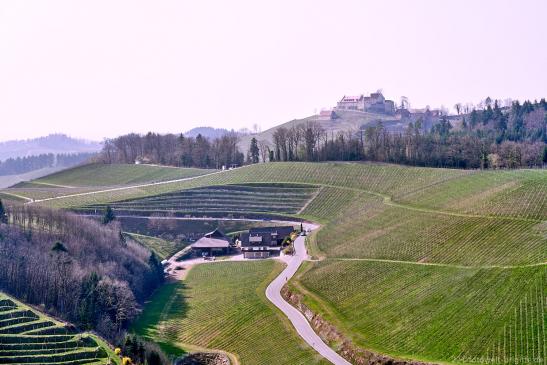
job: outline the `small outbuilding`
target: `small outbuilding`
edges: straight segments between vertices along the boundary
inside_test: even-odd
[[[190,246],[193,252],[200,256],[210,256],[225,255],[229,253],[231,246],[232,242],[230,238],[225,235],[219,230],[217,229],[213,231],[206,234]]]

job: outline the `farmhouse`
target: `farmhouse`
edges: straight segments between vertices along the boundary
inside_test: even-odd
[[[190,246],[193,252],[200,256],[204,256],[225,255],[229,253],[231,244],[231,240],[226,236],[219,230],[217,229],[213,231],[206,234],[201,238]]]
[[[294,227],[290,226],[284,226],[280,227],[269,227],[251,228],[248,233],[242,234],[240,238],[240,246],[245,258],[266,258],[272,256],[276,256],[280,255],[284,240],[294,231]]]

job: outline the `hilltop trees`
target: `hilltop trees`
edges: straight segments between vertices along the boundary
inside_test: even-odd
[[[163,135],[150,132],[143,136],[136,134],[129,134],[106,141],[100,159],[106,163],[127,163],[144,162],[184,167],[217,168],[234,164],[241,165],[245,156],[237,150],[238,136],[234,133],[229,133],[213,140],[206,138],[200,134],[194,138],[181,135],[177,136],[172,134]]]
[[[0,161],[0,176],[19,174],[43,168],[59,166],[68,167],[76,165],[92,158],[96,154],[92,153],[58,154],[56,155],[50,153],[48,154],[43,154],[32,156],[9,158],[3,161]]]
[[[428,109],[422,117],[408,124],[405,130],[388,130],[381,121],[364,125],[358,129],[335,132],[323,130],[320,123],[311,121],[275,128],[270,141],[252,139],[247,154],[247,163],[283,161],[357,161],[362,160],[437,167],[476,168],[507,168],[540,166],[545,163],[544,153],[547,140],[547,101],[534,102],[526,101],[521,104],[517,101],[502,107],[500,101],[487,98],[475,110],[471,104],[455,103],[458,119],[444,115],[440,120]],[[110,163],[132,163],[139,161],[185,167],[216,168],[233,165],[242,165],[245,156],[237,149],[238,138],[236,134],[228,134],[210,141],[199,134],[196,138],[148,133],[144,136],[130,134],[106,142],[102,154],[103,161]]]
[[[414,123],[409,123],[404,132],[388,131],[381,121],[364,126],[359,130],[334,133],[327,133],[314,123],[303,124],[292,128],[278,128],[273,135],[274,149],[270,161],[337,161],[353,161],[362,160],[435,167],[472,168],[509,168],[542,166],[547,161],[547,102],[543,99],[539,102],[533,103],[526,101],[522,105],[515,101],[509,108],[502,108],[498,100],[486,99],[483,110],[472,109],[469,114],[461,116],[461,126],[455,125],[444,115],[439,122],[426,128],[428,121],[419,119]],[[298,148],[295,144],[296,136],[300,135],[303,142]],[[462,106],[458,103],[458,108],[462,111]],[[470,111],[467,105],[464,110]]]

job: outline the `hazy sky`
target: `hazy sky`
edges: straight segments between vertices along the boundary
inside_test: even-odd
[[[35,137],[53,132],[62,132],[73,136],[100,139],[133,131],[181,132],[200,125],[239,129],[257,123],[264,129],[294,118],[308,116],[321,109],[333,106],[342,95],[363,93],[383,89],[385,96],[397,100],[403,95],[408,97],[413,107],[453,105],[457,102],[477,102],[487,96],[495,98],[533,99],[547,96],[547,1],[543,0],[366,1],[350,0],[192,1],[80,0],[52,1],[0,0],[0,140]]]

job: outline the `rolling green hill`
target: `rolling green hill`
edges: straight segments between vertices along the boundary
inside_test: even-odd
[[[115,186],[156,182],[175,179],[180,179],[195,176],[203,175],[215,171],[209,170],[190,168],[181,168],[146,165],[108,164],[92,164],[77,167],[59,172],[36,180],[34,183],[43,184],[56,185],[59,187],[78,187]]]
[[[544,364],[547,353],[547,275],[547,170],[484,171],[420,168],[368,163],[271,163],[254,165],[186,181],[63,198],[42,202],[50,206],[73,207],[129,200],[160,204],[187,201],[193,191],[220,191],[229,185],[242,186],[250,184],[300,184],[315,189],[312,197],[296,215],[321,222],[324,226],[308,240],[311,253],[323,261],[308,263],[291,283],[292,289],[304,295],[304,303],[332,323],[357,345],[390,355],[453,364]],[[190,315],[171,340],[207,347],[211,346],[240,355],[246,351],[213,335],[208,342],[192,335],[202,319]],[[202,296],[196,293],[211,284],[205,279],[196,279],[188,289],[177,292],[198,307],[213,300],[213,293]],[[154,323],[170,322],[171,314],[162,310],[164,315]],[[219,310],[215,318],[222,322],[231,316]],[[269,358],[266,350],[257,350],[255,356]],[[234,281],[232,290],[245,290]],[[227,204],[248,204],[231,199]],[[217,206],[227,203],[220,199]],[[256,289],[259,283],[249,284]]]
[[[284,214],[296,214],[313,198],[317,188],[309,185],[279,184],[274,186],[263,184],[229,184],[190,189],[149,197],[112,203],[112,208],[123,214],[144,214],[159,213],[200,216],[204,215],[236,216],[249,213]],[[85,209],[95,209],[102,210],[106,208],[104,204],[86,206]]]
[[[282,270],[282,265],[271,260],[248,262],[225,262],[197,266],[190,271],[185,281],[166,285],[156,293],[140,318],[134,325],[134,330],[140,335],[159,343],[169,353],[179,355],[186,350],[201,348],[223,350],[236,357],[241,364],[265,364],[291,365],[326,364],[308,347],[303,345],[290,328],[287,320],[267,300],[264,293],[266,286]]]
[[[120,363],[119,359],[108,346],[105,342],[94,335],[86,333],[78,333],[73,329],[60,322],[49,317],[0,292],[0,364],[50,364],[77,365],[84,364],[95,365],[111,363]]]

